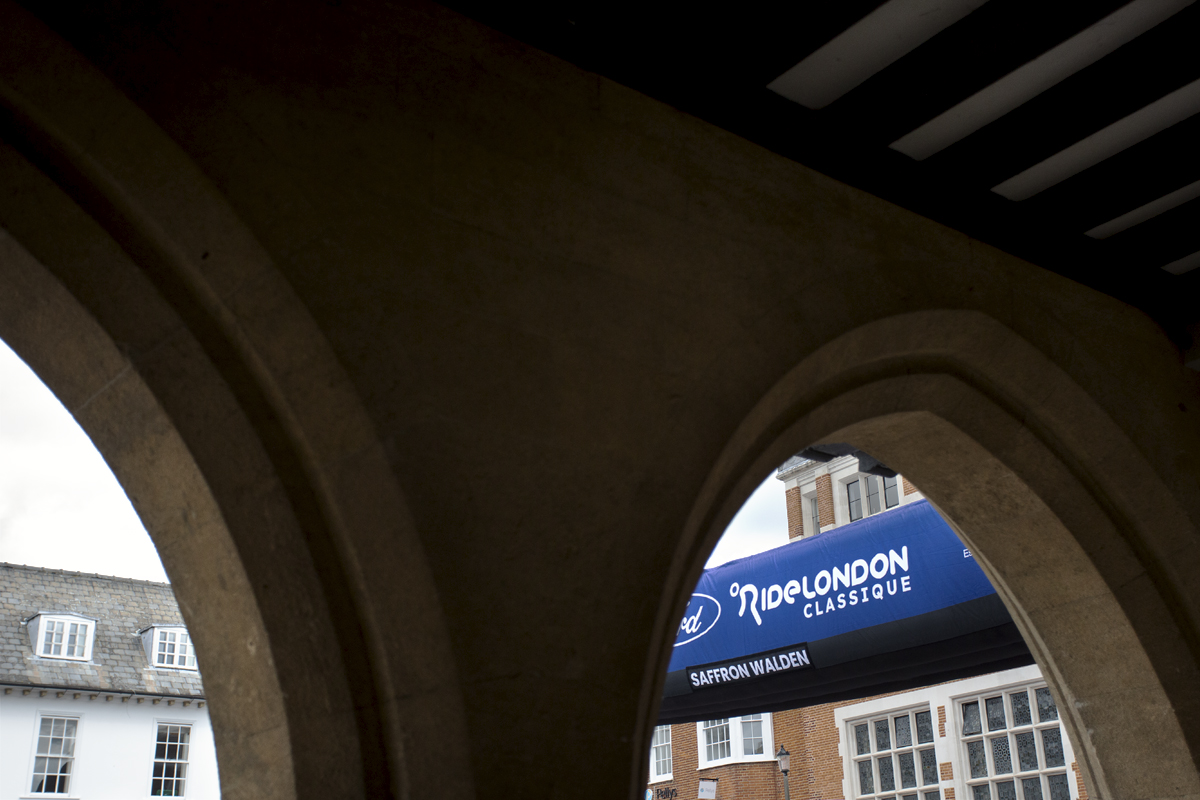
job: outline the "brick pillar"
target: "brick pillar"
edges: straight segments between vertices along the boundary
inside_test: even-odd
[[[816,477],[818,508],[820,524],[823,527],[835,524],[833,490],[831,477],[827,474]]]
[[[918,491],[916,487],[907,479],[902,477],[904,488],[904,495],[914,494]]]
[[[804,532],[804,504],[800,488],[797,486],[786,490],[785,494],[789,540],[801,537]],[[809,534],[817,532],[813,531]]]

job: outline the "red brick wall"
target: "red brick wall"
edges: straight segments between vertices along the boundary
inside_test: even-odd
[[[819,520],[821,526],[833,525],[835,521],[834,512],[834,500],[832,482],[830,475],[821,475],[816,478]]]
[[[843,778],[842,759],[838,751],[838,732],[833,713],[840,704],[825,704],[806,708],[780,712],[774,714],[775,748],[782,744],[791,754],[790,790],[793,800],[834,800],[843,798],[842,782]]]
[[[655,795],[655,800],[697,800],[700,779],[717,779],[717,800],[784,800],[783,778],[775,761],[730,764],[699,770],[698,765],[697,731],[695,722],[672,725],[672,768],[673,780],[649,784],[648,788],[659,793]],[[669,795],[672,789],[677,790],[674,799]],[[791,797],[801,800],[794,790]],[[796,785],[793,779],[792,788]]]
[[[915,493],[919,490],[908,480],[902,477],[903,484],[904,488],[904,495],[907,495]]]
[[[801,537],[804,532],[805,516],[804,501],[799,486],[788,489],[785,493],[789,540]],[[809,531],[810,535],[819,531]]]
[[[1088,794],[1085,785],[1082,773],[1077,762],[1072,762],[1071,767],[1075,774],[1077,781],[1079,800],[1088,800]]]

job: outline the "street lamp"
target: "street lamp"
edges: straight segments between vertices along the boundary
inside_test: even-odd
[[[790,800],[790,791],[788,778],[788,774],[790,766],[790,754],[781,744],[779,750],[775,755],[777,761],[780,769],[784,777],[785,800]]]

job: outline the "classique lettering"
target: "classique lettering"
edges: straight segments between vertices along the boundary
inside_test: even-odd
[[[861,558],[846,562],[843,566],[820,570],[811,578],[807,575],[761,589],[753,584],[731,583],[729,596],[741,599],[738,617],[743,617],[749,611],[757,625],[763,625],[763,615],[784,605],[796,605],[799,595],[809,601],[801,607],[806,618],[814,617],[912,590],[911,579],[909,573],[909,550],[907,544],[898,551],[892,549],[885,553],[877,553],[869,559]],[[874,584],[863,586],[873,579]]]

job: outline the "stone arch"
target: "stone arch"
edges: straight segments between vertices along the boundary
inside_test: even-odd
[[[885,318],[848,332],[808,356],[772,388],[740,426],[715,465],[690,516],[669,579],[658,624],[659,646],[647,677],[646,730],[651,729],[654,701],[669,652],[669,633],[707,555],[738,508],[773,467],[810,443],[849,441],[912,478],[958,530],[1004,598],[1058,699],[1082,769],[1096,797],[1134,798],[1196,793],[1200,786],[1195,760],[1200,738],[1194,711],[1197,700],[1197,597],[1189,567],[1194,557],[1196,530],[1176,499],[1125,432],[1051,360],[999,322],[977,311],[925,311]]]
[[[201,651],[203,664],[221,665],[204,673],[220,758],[223,794],[232,797],[265,796],[289,799],[296,796],[284,698],[274,670],[269,638],[250,583],[216,501],[185,442],[144,381],[131,368],[130,361],[69,293],[6,232],[0,234],[0,335],[56,394],[92,439],[118,477],[153,538],[191,632]],[[257,773],[259,782],[238,780]]]
[[[163,132],[83,58],[20,8],[5,5],[6,53],[0,74],[0,192],[9,198],[0,260],[3,336],[75,414],[125,487],[158,546],[205,665],[225,797],[468,796],[473,792],[461,699],[440,605],[406,506],[370,423],[328,344],[261,247],[199,170]]]

